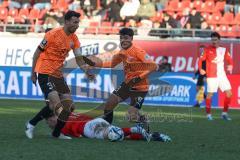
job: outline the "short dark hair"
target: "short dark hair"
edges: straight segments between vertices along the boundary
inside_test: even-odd
[[[213,37],[217,37],[219,40],[221,38],[220,34],[217,32],[212,32],[211,35],[211,39]]]
[[[67,20],[69,20],[73,17],[77,17],[78,18],[82,15],[80,13],[70,10],[66,12],[64,18],[65,22]]]
[[[134,33],[133,29],[129,28],[122,28],[119,32],[120,35],[127,35],[131,37],[133,37]]]
[[[168,61],[168,56],[164,56],[161,58]]]

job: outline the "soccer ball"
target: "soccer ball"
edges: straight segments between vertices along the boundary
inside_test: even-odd
[[[113,142],[118,141],[122,141],[124,138],[124,133],[122,129],[118,127],[114,126],[110,126],[108,130],[108,139]]]

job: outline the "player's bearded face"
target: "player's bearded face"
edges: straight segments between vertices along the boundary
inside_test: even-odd
[[[75,17],[72,17],[67,23],[66,22],[67,26],[69,33],[74,33],[79,27],[79,22],[80,22],[79,18]]]
[[[219,44],[219,39],[216,37],[212,37],[211,40],[213,45],[217,47]]]
[[[120,38],[120,44],[123,49],[128,49],[130,46],[131,48],[133,37],[126,35],[121,35]]]

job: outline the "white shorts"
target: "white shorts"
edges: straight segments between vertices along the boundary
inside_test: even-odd
[[[218,91],[218,88],[223,92],[227,90],[231,90],[231,85],[227,77],[228,76],[220,76],[222,77],[211,78],[207,78],[207,92],[214,93]]]
[[[86,123],[84,127],[84,136],[88,137],[89,138],[104,139],[104,131],[107,130],[105,129],[111,125],[105,120],[101,118],[97,118],[95,119],[94,119]]]

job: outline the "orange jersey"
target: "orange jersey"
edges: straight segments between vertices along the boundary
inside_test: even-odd
[[[40,55],[37,61],[35,72],[43,74],[47,74],[51,75],[55,77],[62,77],[62,71],[63,63],[71,49],[76,49],[80,47],[80,43],[76,35],[77,34],[74,34],[66,35],[62,26],[59,28],[53,29],[45,34],[45,35],[44,39],[39,46],[43,51]]]
[[[157,69],[157,65],[143,49],[139,48],[134,45],[132,45],[129,49],[125,50],[123,50],[123,49],[118,52],[109,53],[111,54],[106,61],[103,60],[102,64],[98,65],[105,68],[111,68],[122,62],[123,62],[124,71],[125,77],[125,81],[126,83],[130,81],[132,79],[136,77],[138,77],[142,78],[142,81],[138,83],[134,86],[132,87],[134,88],[141,91],[147,91],[148,89],[149,84],[147,76],[149,73]],[[103,57],[107,57],[107,53],[105,56],[100,56],[100,58]],[[112,59],[109,61],[110,57]]]

